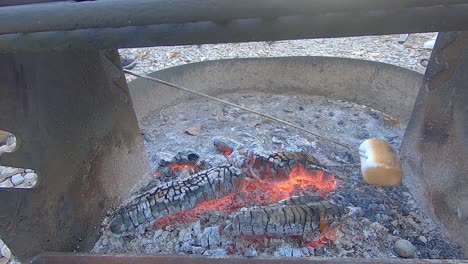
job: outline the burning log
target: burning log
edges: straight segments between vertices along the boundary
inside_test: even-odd
[[[256,155],[252,155],[249,162],[250,170],[255,176],[261,179],[277,180],[288,179],[290,174],[294,167],[298,165],[311,169],[315,169],[324,170],[316,158],[310,154],[303,152],[292,152],[285,151],[272,154],[268,156]]]
[[[117,212],[111,221],[110,226],[110,230],[115,233],[122,233],[135,228],[144,227],[151,225],[158,219],[167,215],[193,208],[198,204],[204,201],[221,197],[236,191],[239,187],[242,175],[240,171],[231,165],[221,165],[192,175],[188,178],[165,183],[154,188],[138,196],[129,204]]]
[[[347,213],[348,209],[317,197],[310,198],[304,197],[294,197],[278,204],[261,207],[255,207],[248,209],[239,211],[234,217],[232,223],[225,228],[226,235],[241,236],[263,235],[274,236],[299,236],[310,241],[337,225],[343,219]]]

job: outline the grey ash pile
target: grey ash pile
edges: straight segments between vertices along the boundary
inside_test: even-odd
[[[121,252],[154,254],[179,253],[215,256],[231,255],[260,256],[397,258],[408,252],[407,257],[426,258],[463,258],[458,247],[443,236],[438,226],[423,213],[405,186],[383,188],[367,185],[361,177],[358,154],[329,142],[315,139],[301,132],[235,109],[202,99],[195,99],[151,113],[141,123],[148,155],[155,173],[154,179],[128,204],[117,210],[103,223],[102,234],[93,251],[103,253]],[[378,111],[348,102],[327,99],[319,96],[249,94],[223,95],[221,98],[259,110],[356,147],[364,140],[373,137],[385,139],[398,149],[404,133],[404,126]],[[256,167],[251,163],[252,153],[266,160],[279,153],[304,153],[313,155],[316,159],[301,163],[307,168],[332,174],[336,182],[332,190],[325,192],[314,189],[301,190],[287,199],[264,200],[274,196],[268,181],[262,182],[264,197],[254,191],[238,192],[238,181],[251,182],[258,180],[248,166],[264,172],[264,167]],[[271,174],[280,177],[285,167],[289,174],[296,164],[290,163],[290,168],[277,160],[268,161],[278,165]],[[189,189],[196,185],[205,195]],[[165,201],[170,191],[172,200]],[[261,202],[252,202],[260,197]],[[166,194],[158,198],[155,194]],[[290,223],[304,223],[295,226]]]

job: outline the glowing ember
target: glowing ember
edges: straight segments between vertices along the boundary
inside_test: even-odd
[[[233,150],[230,148],[226,148],[221,150],[224,156],[227,157],[228,157],[232,154]]]
[[[193,174],[198,172],[199,171],[196,164],[192,163],[169,163],[169,164],[165,166],[160,168],[155,174],[158,178],[164,175],[167,176],[178,176],[183,172],[187,170],[189,174]]]
[[[194,171],[196,170],[196,164],[170,164],[170,167],[175,171],[179,170],[180,171],[187,169],[190,169]]]
[[[333,175],[322,170],[314,170],[306,168],[302,165],[298,163],[291,171],[289,175],[289,179],[278,182],[275,184],[278,189],[289,193],[293,192],[296,188],[306,189],[313,186],[317,189],[322,191],[322,193],[326,193],[335,189],[336,181]]]
[[[272,177],[265,179],[265,177],[245,179],[243,183],[243,190],[248,193],[248,200],[254,201],[255,205],[265,205],[277,202],[281,200],[287,199],[295,195],[299,195],[301,191],[305,191],[306,190],[314,192],[318,190],[320,191],[320,195],[322,196],[335,189],[336,183],[335,177],[331,174],[323,170],[306,168],[301,164],[294,166],[287,179],[276,181],[271,179]]]

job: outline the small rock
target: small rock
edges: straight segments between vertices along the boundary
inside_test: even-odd
[[[22,172],[22,170],[18,168],[8,167],[0,166],[0,182],[4,181],[5,179],[10,177],[16,174],[18,174]]]
[[[37,174],[33,172],[28,172],[23,176],[25,180],[36,180],[37,178]]]
[[[0,250],[1,255],[8,259],[11,259],[12,255],[10,249],[5,245],[4,244]]]
[[[2,257],[0,257],[0,264],[7,264],[9,261],[9,259]]]
[[[108,243],[109,242],[107,238],[104,237],[101,241],[101,245],[104,246],[106,246]]]
[[[419,236],[419,240],[425,244],[428,242],[427,238],[424,236]]]
[[[25,173],[34,173],[34,170],[30,169],[25,169]]]
[[[169,59],[173,59],[177,57],[179,54],[179,52],[168,52],[167,54],[166,52],[166,57]]]
[[[333,117],[335,115],[334,112],[330,112],[327,114],[331,117]]]
[[[201,130],[201,124],[197,124],[199,123],[195,124],[191,127],[186,129],[185,132],[187,134],[195,136],[199,135]]]
[[[414,245],[409,241],[404,239],[400,239],[395,242],[395,250],[397,254],[401,257],[406,258],[414,258],[416,254],[416,249]]]
[[[247,257],[254,257],[258,256],[258,252],[253,248],[250,247],[246,249],[244,253],[244,256]]]
[[[304,107],[300,106],[299,105],[299,110],[302,111],[304,110]]]
[[[6,180],[0,183],[0,188],[12,188],[14,186],[11,182],[10,179],[6,179]]]
[[[379,115],[378,112],[372,111],[370,111],[369,114],[370,115],[375,119],[379,120],[377,119],[379,119]]]
[[[11,177],[11,180],[12,184],[16,186],[24,182],[25,180],[25,178],[20,174],[16,174]]]

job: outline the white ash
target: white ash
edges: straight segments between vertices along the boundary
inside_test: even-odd
[[[218,231],[229,224],[233,214],[215,210],[189,222],[175,222],[167,226],[124,236],[114,234],[104,227],[101,235],[92,252],[107,253],[179,253],[218,256],[229,255],[243,255],[276,256],[307,257],[311,256],[342,257],[398,258],[393,246],[398,239],[406,239],[416,247],[416,258],[462,258],[458,247],[443,236],[439,228],[420,209],[405,186],[383,188],[367,185],[361,177],[358,154],[271,121],[261,119],[257,116],[203,99],[194,99],[152,113],[141,122],[142,132],[149,157],[174,156],[179,152],[186,150],[196,151],[201,161],[208,165],[229,162],[232,156],[226,157],[214,146],[213,141],[221,139],[238,143],[238,153],[243,155],[249,152],[304,151],[312,154],[336,176],[338,182],[336,190],[325,198],[345,207],[361,207],[361,213],[347,219],[330,235],[331,239],[322,247],[312,247],[293,237],[259,237],[252,239],[241,237],[234,238]],[[288,96],[256,93],[222,95],[222,99],[260,109],[280,118],[357,147],[365,138],[376,137],[384,139],[398,150],[405,127],[391,123],[378,111],[348,102],[333,100],[317,96],[292,95]],[[196,123],[203,125],[199,134],[195,136],[184,133],[185,129]],[[198,109],[198,113],[187,118],[187,113],[193,113],[193,109]],[[426,244],[421,241],[421,235],[425,237]],[[159,181],[155,178],[152,184]]]
[[[410,69],[424,74],[425,68],[420,63],[421,59],[428,59],[431,53],[430,49],[424,48],[424,43],[432,38],[437,33],[423,33],[419,34],[411,34],[403,45],[398,43],[399,35],[370,36],[324,39],[292,40],[269,42],[236,43],[222,44],[208,44],[200,45],[142,48],[120,49],[120,55],[136,58],[137,66],[132,70],[138,73],[149,73],[166,68],[184,64],[210,60],[237,58],[273,57],[292,56],[328,56],[363,59],[387,63]],[[127,81],[136,78],[127,74]]]

